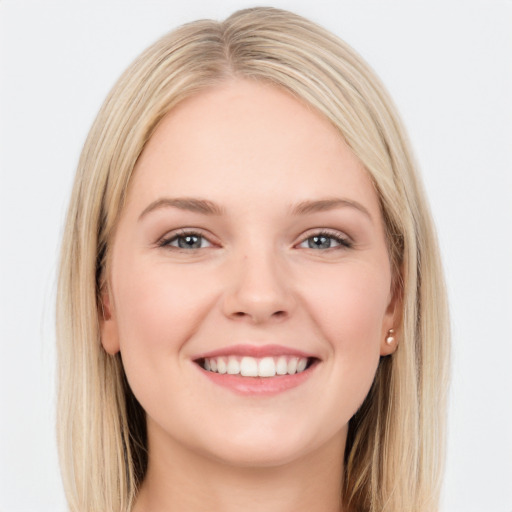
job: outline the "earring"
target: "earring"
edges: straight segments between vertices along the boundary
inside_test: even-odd
[[[386,340],[385,340],[387,345],[391,345],[394,343],[395,339],[393,335],[394,335],[394,329],[389,329],[387,335]]]

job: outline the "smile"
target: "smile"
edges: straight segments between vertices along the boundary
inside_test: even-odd
[[[277,376],[292,375],[300,373],[306,370],[312,361],[312,358],[300,357],[283,355],[274,357],[269,356],[261,358],[246,356],[242,357],[233,355],[228,356],[204,358],[198,362],[207,371],[220,374],[239,375],[246,377],[257,377],[268,378]]]
[[[276,345],[257,346],[253,345],[236,345],[207,353],[199,354],[192,358],[196,366],[210,382],[228,389],[234,393],[246,396],[272,396],[297,387],[308,381],[321,361],[318,357],[292,348]]]

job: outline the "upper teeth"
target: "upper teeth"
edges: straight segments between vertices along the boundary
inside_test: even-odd
[[[265,357],[261,358],[228,356],[226,357],[219,357],[205,358],[203,366],[206,370],[217,373],[224,374],[240,375],[250,377],[272,377],[276,375],[282,375],[299,373],[305,370],[308,360],[307,358],[291,356]]]

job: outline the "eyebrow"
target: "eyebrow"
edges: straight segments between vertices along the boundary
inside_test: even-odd
[[[351,200],[340,198],[326,198],[328,199],[314,200],[305,200],[292,207],[292,215],[302,215],[331,210],[344,207],[349,207],[357,209],[364,214],[372,221],[372,217],[369,211],[363,205],[358,202]]]
[[[220,215],[223,213],[223,209],[215,203],[209,200],[184,197],[186,198],[161,198],[156,200],[147,206],[142,212],[139,217],[139,221],[148,214],[153,211],[163,208],[171,207],[187,211],[195,212],[206,215]]]
[[[184,197],[185,198],[172,198],[165,197],[156,200],[147,206],[142,212],[139,217],[139,221],[149,213],[159,209],[171,207],[187,211],[198,213],[205,215],[216,215],[220,216],[224,213],[224,209],[214,202],[204,199]],[[329,198],[318,200],[308,200],[302,201],[291,207],[291,214],[295,216],[304,215],[346,207],[355,208],[372,220],[371,214],[363,205],[355,201],[341,198]]]

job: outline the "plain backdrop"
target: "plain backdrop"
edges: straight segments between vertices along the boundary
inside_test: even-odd
[[[449,417],[448,454],[442,512],[512,512],[512,49],[512,2],[508,0],[431,0],[427,2],[368,0],[299,1],[274,0],[272,5],[292,10],[324,25],[356,48],[384,80],[403,117],[420,165],[439,233],[451,301],[454,355]],[[72,180],[82,145],[100,104],[120,73],[148,44],[177,25],[200,18],[222,19],[235,10],[257,4],[245,0],[129,1],[47,1],[1,0],[0,5],[0,409],[0,512],[44,511],[65,511],[57,460],[54,429],[55,397],[54,301],[58,247]]]

